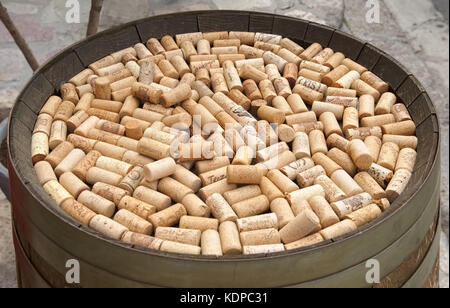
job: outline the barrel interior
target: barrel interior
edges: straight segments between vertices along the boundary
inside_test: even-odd
[[[410,183],[401,196],[377,219],[352,233],[331,241],[326,241],[314,246],[274,254],[267,257],[258,255],[220,258],[222,261],[233,260],[251,261],[262,257],[273,258],[280,256],[296,254],[298,258],[305,254],[359,235],[381,224],[398,212],[401,207],[417,193],[429,176],[437,161],[439,144],[439,126],[435,110],[427,93],[414,76],[409,73],[400,63],[372,45],[326,26],[293,18],[260,13],[233,11],[202,11],[160,16],[142,20],[121,26],[96,35],[70,47],[48,62],[37,71],[20,95],[11,113],[8,139],[10,163],[10,174],[15,172],[18,178],[17,184],[25,187],[30,199],[37,200],[48,215],[57,217],[73,227],[88,235],[102,240],[105,245],[118,245],[126,249],[127,253],[158,255],[186,260],[217,260],[213,257],[176,255],[153,251],[106,238],[102,235],[78,223],[61,211],[54,203],[40,185],[33,168],[30,148],[32,131],[38,114],[48,97],[58,92],[60,85],[85,68],[91,63],[113,52],[147,40],[152,37],[160,38],[166,34],[174,35],[179,33],[221,31],[243,31],[262,32],[278,34],[291,39],[303,46],[316,42],[340,52],[365,66],[391,85],[391,89],[407,107],[417,127],[417,136],[419,140],[417,151],[417,160]],[[15,198],[13,185],[12,190],[13,204]]]

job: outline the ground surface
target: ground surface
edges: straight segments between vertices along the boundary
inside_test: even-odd
[[[406,66],[423,84],[429,93],[439,114],[442,134],[442,187],[441,191],[443,230],[441,245],[441,287],[448,287],[448,227],[449,223],[448,182],[448,151],[449,103],[448,99],[449,87],[449,77],[448,22],[449,2],[445,0],[372,0],[367,2],[380,4],[380,24],[369,24],[366,20],[366,1],[356,0],[187,0],[134,0],[132,6],[129,1],[115,0],[107,0],[102,13],[100,30],[139,18],[165,13],[209,9],[237,9],[277,13],[311,20],[342,29],[372,43],[393,56]],[[2,0],[41,64],[60,50],[84,37],[90,4],[90,0],[79,0],[81,12],[80,24],[68,24],[65,19],[67,9],[65,5],[66,1],[56,0]],[[31,76],[31,71],[23,57],[4,27],[0,23],[0,120],[7,114],[20,90]],[[0,193],[0,287],[16,287],[14,258],[10,228],[10,204]]]

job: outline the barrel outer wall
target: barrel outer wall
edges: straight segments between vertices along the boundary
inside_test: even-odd
[[[422,86],[396,60],[369,44],[328,27],[292,18],[268,14],[233,11],[205,11],[158,16],[130,23],[98,34],[68,48],[39,69],[20,95],[10,117],[8,140],[14,221],[25,253],[33,264],[53,265],[47,273],[41,273],[52,286],[64,286],[65,263],[69,259],[80,260],[82,277],[81,286],[159,286],[182,287],[276,287],[310,283],[325,277],[343,272],[382,252],[406,234],[423,214],[431,199],[435,200],[434,211],[438,211],[438,199],[431,196],[440,179],[439,148],[439,128],[434,108]],[[77,223],[56,207],[37,181],[31,162],[29,145],[34,122],[40,109],[48,97],[56,92],[61,84],[90,63],[112,52],[152,37],[188,32],[222,30],[257,31],[280,34],[301,43],[320,42],[346,54],[366,66],[388,82],[407,106],[418,128],[419,143],[417,164],[409,187],[387,212],[373,222],[348,235],[307,248],[264,256],[248,256],[226,257],[219,260],[211,257],[196,257],[157,252],[109,239]],[[394,257],[397,264],[406,258],[401,250]]]

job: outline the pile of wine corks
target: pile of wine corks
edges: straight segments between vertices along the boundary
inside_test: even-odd
[[[417,141],[415,127],[406,107],[389,90],[389,85],[364,67],[340,53],[316,43],[303,47],[287,38],[271,34],[242,32],[183,33],[174,37],[153,38],[100,59],[61,86],[60,96],[51,96],[40,111],[32,137],[31,153],[37,176],[44,189],[62,210],[79,222],[113,239],[165,252],[219,256],[278,252],[316,244],[351,232],[379,217],[406,188],[415,164]]]

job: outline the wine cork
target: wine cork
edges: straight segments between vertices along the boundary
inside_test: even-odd
[[[357,96],[357,91],[353,89],[340,88],[332,87],[328,87],[326,94],[326,96],[338,96],[349,97],[353,97],[353,98]],[[361,95],[363,95],[362,93]]]
[[[210,42],[207,40],[203,39],[199,41],[197,45],[197,54],[202,55],[210,55],[211,53],[211,49]]]
[[[212,47],[211,50],[211,54],[215,55],[228,54],[237,54],[238,52],[238,48],[235,46],[226,46],[222,47]]]
[[[347,66],[350,70],[354,70],[358,72],[360,74],[362,74],[367,71],[367,68],[366,68],[349,58],[345,58],[342,62],[343,65]]]
[[[74,167],[85,157],[85,153],[82,150],[78,149],[74,149],[56,166],[55,171],[55,173],[58,177],[62,175],[63,173],[67,172],[71,172]]]
[[[295,132],[302,132],[308,134],[312,131],[314,130],[318,130],[323,131],[323,123],[319,121],[308,121],[310,122],[306,122],[299,124],[293,124],[292,126]]]
[[[323,166],[326,171],[327,175],[329,176],[337,170],[342,169],[342,167],[336,163],[322,152],[318,152],[314,154],[313,154],[312,158],[316,164],[319,164]]]
[[[204,69],[212,70],[213,69],[220,68],[220,64],[218,60],[214,59],[209,59],[211,60],[205,60],[195,61],[191,60],[190,63],[191,72],[194,74],[196,74],[199,70]],[[215,56],[201,56],[204,57],[208,57],[210,58]],[[210,71],[211,76],[212,76],[212,72]]]
[[[136,166],[139,165],[143,166],[154,161],[154,160],[147,157],[139,154],[139,153],[132,151],[126,151],[123,155],[122,159],[123,161]]]
[[[231,221],[226,221],[221,223],[219,227],[219,232],[223,255],[237,255],[242,253],[242,246],[240,242],[240,237],[239,232],[235,223]]]
[[[253,32],[246,32],[230,31],[229,34],[229,38],[232,39],[238,39],[240,40],[242,44],[254,44],[255,40],[255,33]]]
[[[211,213],[210,209],[197,195],[193,194],[188,194],[182,199],[182,203],[185,207],[187,211],[187,212],[190,216],[205,217],[209,217]]]
[[[90,76],[94,74],[93,70],[92,70],[88,68],[82,71],[78,74],[73,77],[69,80],[69,83],[71,83],[78,87],[83,85],[86,84],[89,77]]]
[[[279,44],[282,38],[282,36],[274,34],[263,33],[257,32],[255,35],[255,45],[257,41],[258,42],[262,42],[274,44]]]
[[[312,155],[313,155],[317,153],[322,153],[327,154],[328,150],[326,142],[325,137],[322,131],[318,130],[314,130],[310,132],[308,137],[309,141],[310,151]]]
[[[362,127],[366,127],[381,126],[387,124],[395,123],[395,118],[393,114],[380,114],[382,115],[371,116],[362,118],[361,121],[361,125]]]
[[[202,255],[213,256],[222,256],[222,250],[220,237],[219,233],[215,230],[205,230],[201,235],[201,253]]]
[[[134,82],[137,82],[137,79],[133,76],[131,76],[124,79],[119,80],[110,84],[110,86],[112,93],[111,95],[113,100],[117,99],[115,97],[119,96],[123,96],[121,92],[123,91],[130,92],[130,89]],[[118,99],[116,100],[124,102],[123,101],[127,96],[131,94],[131,92],[123,97],[123,99]],[[120,95],[117,94],[120,93]]]
[[[171,199],[170,197],[159,192],[143,186],[138,186],[135,190],[133,194],[133,197],[137,199],[145,202],[156,207],[158,211],[161,211],[167,208],[171,205]]]
[[[352,159],[347,153],[338,148],[333,148],[328,151],[327,156],[343,168],[349,175],[354,176],[357,170],[357,168]]]
[[[129,231],[126,231],[123,235],[121,239],[124,242],[139,246],[157,250],[159,250],[163,242],[162,240],[143,234],[133,232]]]
[[[281,45],[280,47],[279,45],[261,41],[258,41],[254,43],[254,47],[260,49],[264,51],[268,51],[278,54],[281,49]]]
[[[391,142],[387,142],[382,145],[377,162],[377,164],[390,170],[394,170],[396,165],[400,150],[399,146],[396,144]]]
[[[311,235],[297,241],[284,245],[285,249],[288,250],[292,250],[305,247],[314,245],[320,243],[324,241],[324,239],[320,233],[315,233]]]
[[[295,204],[301,200],[306,200],[308,201],[311,197],[319,195],[324,196],[325,196],[325,192],[321,185],[314,185],[312,186],[300,189],[291,193],[287,194],[287,199],[291,205]]]
[[[284,251],[285,250],[283,244],[269,244],[265,245],[255,245],[243,246],[243,254],[245,255],[260,254],[266,254]]]
[[[278,135],[279,140],[283,141],[284,142],[291,142],[294,140],[296,132],[295,131],[291,126],[284,124],[282,124],[277,127],[277,132],[275,136]],[[276,137],[271,139],[266,143],[271,144],[276,141]]]
[[[81,223],[86,226],[88,226],[91,220],[97,214],[82,204],[73,199],[68,199],[60,204],[61,208],[61,209],[77,221]]]
[[[231,61],[225,61],[223,64],[224,72],[224,76],[229,89],[231,90],[236,89],[240,91],[244,90],[243,89],[243,86],[238,72],[235,67],[233,62]]]
[[[111,98],[112,91],[110,85],[111,83],[108,77],[98,77],[93,81],[94,85],[93,87],[95,96],[96,98],[101,99],[110,100]]]
[[[381,96],[376,106],[375,110],[375,114],[378,115],[387,114],[391,113],[392,108],[396,102],[397,98],[395,94],[390,92],[387,92],[382,95]]]
[[[362,226],[372,221],[382,214],[382,212],[380,208],[375,204],[371,204],[367,206],[352,213],[348,215],[346,215],[345,219],[348,219],[354,222],[358,228],[359,227]]]
[[[262,162],[266,161],[283,152],[289,150],[289,148],[286,142],[282,142],[275,144],[260,150],[256,152],[256,157],[258,162]]]
[[[380,78],[371,72],[367,71],[361,74],[361,80],[365,82],[382,94],[388,91],[389,89],[389,84],[384,81]]]
[[[125,196],[119,201],[121,202],[117,205],[118,209],[124,209],[140,217],[145,220],[148,220],[149,216],[155,213],[156,211],[156,207],[137,199],[129,196]]]
[[[136,166],[128,172],[123,178],[118,186],[119,187],[127,191],[131,194],[133,194],[134,190],[138,187],[140,182],[143,180],[144,176],[144,170],[142,166]]]
[[[45,113],[49,115],[53,118],[58,108],[62,101],[62,100],[60,97],[56,96],[51,96],[46,102],[42,108],[40,112],[40,114],[44,114]]]
[[[375,100],[378,100],[380,98],[380,94],[377,90],[373,88],[362,80],[358,79],[353,82],[351,88],[355,90],[358,96],[366,95],[370,95],[373,96]]]
[[[363,140],[363,141],[369,136],[373,136],[377,137],[381,139],[383,135],[381,127],[377,126],[373,127],[363,127],[355,129],[349,129],[345,132],[347,139],[351,140],[358,139]]]
[[[299,45],[293,41],[288,38],[282,38],[280,42],[280,46],[288,50],[294,54],[298,56],[300,54],[304,51],[304,48]]]
[[[333,113],[337,120],[342,120],[344,111],[344,106],[337,105],[329,103],[315,101],[312,106],[311,110],[315,112],[317,116],[319,116],[326,112],[329,112]]]
[[[400,149],[407,148],[417,149],[418,140],[416,136],[408,136],[396,135],[386,134],[384,135],[383,136],[383,143],[390,142],[396,143],[399,147]]]
[[[346,198],[347,196],[336,184],[336,183],[331,180],[328,176],[324,175],[318,175],[314,181],[315,186],[316,185],[320,185],[323,189],[325,193],[325,197],[328,202],[334,202],[342,200]]]
[[[155,237],[164,240],[166,240],[186,244],[196,246],[200,246],[200,242],[202,233],[200,230],[188,229],[177,228],[171,227],[158,227],[155,231]]]
[[[218,229],[219,224],[219,220],[212,218],[201,217],[193,216],[186,216],[186,215],[181,217],[179,224],[179,228],[190,229],[199,230],[203,232],[207,230],[212,230],[217,231]]]
[[[175,253],[181,254],[196,255],[200,255],[201,253],[201,248],[198,246],[191,245],[175,242],[164,240],[166,241],[163,241],[160,247],[160,251]]]
[[[121,209],[114,215],[114,221],[115,221],[128,228],[130,231],[138,233],[148,235],[152,235],[153,227],[151,223],[140,217],[125,209]]]
[[[354,179],[363,190],[371,195],[374,200],[379,200],[386,197],[386,194],[384,190],[370,174],[366,172],[361,172],[356,175],[355,175]]]
[[[136,52],[137,57],[140,59],[144,59],[153,55],[147,48],[144,44],[140,43],[138,43],[134,45],[134,48]],[[164,37],[162,40],[161,38],[161,43],[165,42],[166,41]],[[167,49],[164,47],[166,50],[170,50],[171,49]],[[169,47],[169,45],[165,45],[168,47]],[[171,38],[170,35],[169,37]],[[175,45],[176,47],[176,44]]]
[[[171,206],[154,214],[149,217],[150,221],[155,228],[162,227],[169,227],[177,225],[181,217],[188,214],[187,213],[185,208],[182,204],[178,203]]]
[[[362,119],[366,117],[371,117],[375,115],[375,99],[370,95],[361,95],[359,101],[359,118]]]
[[[281,241],[280,235],[277,229],[265,229],[250,231],[240,232],[240,238],[242,245],[247,246],[265,245],[274,244],[279,244]]]
[[[212,216],[219,220],[220,224],[221,223],[228,221],[236,221],[238,217],[232,208],[220,193],[213,193],[211,196],[206,199],[206,204],[210,207]]]
[[[97,123],[101,120],[96,116],[91,116],[86,120],[79,126],[74,130],[75,134],[85,137],[87,137],[89,133],[92,129],[96,127]]]
[[[350,107],[352,107],[356,109],[358,105],[358,98],[347,97],[335,96],[327,96],[326,101],[327,102],[332,104],[344,106],[345,108]]]
[[[269,80],[272,82],[277,79],[282,77],[279,71],[278,70],[277,66],[273,64],[269,64],[265,66],[265,70],[264,70],[267,75]]]
[[[285,98],[286,98],[293,94],[292,93],[291,87],[288,80],[286,78],[282,77],[283,78],[277,78],[272,81],[275,89],[278,96],[281,96]]]
[[[294,114],[307,112],[308,110],[301,97],[297,94],[292,94],[286,98],[286,100]]]
[[[214,170],[209,171],[205,173],[200,174],[199,176],[202,181],[203,186],[206,186],[215,183],[224,179],[226,179],[227,175],[227,167],[221,167],[221,168]]]
[[[278,229],[278,219],[275,213],[269,213],[271,214],[266,214],[248,217],[242,218],[237,219],[236,223],[240,232],[245,232],[266,229]]]
[[[208,69],[203,68],[198,70],[195,75],[196,76],[196,80],[202,82],[208,89],[212,81],[211,80],[210,74],[208,70]],[[193,88],[200,92],[197,88],[193,86]],[[205,96],[204,94],[203,96]]]
[[[133,168],[133,166],[123,161],[108,157],[104,156],[100,156],[95,164],[96,167],[113,172],[114,172],[121,175],[122,176],[126,176]]]
[[[99,182],[103,182],[114,186],[118,186],[122,180],[123,176],[112,171],[107,170],[97,167],[91,167],[86,174],[86,182],[92,185]]]
[[[89,108],[87,112],[91,117],[93,116],[97,117],[101,119],[107,120],[109,121],[118,123],[120,119],[120,117],[118,113],[108,111],[101,109],[93,108]]]
[[[291,203],[291,208],[294,215],[296,217],[305,210],[312,210],[308,202],[309,201],[304,200],[300,199],[302,200],[298,200],[292,204]],[[317,230],[318,232],[321,228],[322,227],[318,226]]]
[[[49,148],[52,149],[56,148],[57,146],[66,140],[67,136],[67,126],[65,122],[57,120],[58,121],[54,121],[51,127],[51,132],[48,143],[49,143]]]
[[[360,78],[360,74],[356,71],[353,70],[347,73],[331,85],[334,87],[339,88],[351,89],[350,88],[354,81],[358,80]]]
[[[296,241],[303,238],[308,235],[316,229],[320,224],[320,220],[314,212],[310,210],[305,210],[296,217],[284,227],[279,231],[280,238],[284,244],[288,244]]]
[[[217,73],[213,73],[215,74],[211,74],[211,82],[214,93],[216,93],[220,92],[226,94],[230,93],[229,92],[229,89],[227,83],[223,74]]]
[[[266,51],[263,55],[263,57],[265,65],[271,64],[275,64],[277,67],[280,73],[284,71],[284,68],[287,63],[288,63],[286,60],[272,52],[273,51]]]
[[[266,120],[271,123],[275,123],[280,124],[284,123],[286,119],[284,112],[275,108],[267,106],[263,106],[258,109],[257,114],[259,118]]]
[[[322,113],[319,118],[320,122],[322,122],[324,127],[323,131],[326,137],[330,136],[332,134],[337,134],[342,136],[344,134],[343,133],[337,120],[335,116],[332,112],[326,112]]]
[[[72,104],[77,104],[79,100],[78,94],[77,94],[76,90],[75,85],[74,85],[70,83],[66,83],[62,85],[60,89],[61,95],[63,101],[68,101],[74,103]]]
[[[263,175],[262,174],[262,170],[255,166],[235,165],[227,166],[227,179],[228,183],[237,184],[259,184]]]
[[[170,146],[152,139],[143,137],[145,138],[140,139],[138,146],[138,152],[143,155],[147,156],[156,160],[159,160],[170,156]]]
[[[322,79],[322,74],[313,70],[303,68],[298,72],[298,76],[301,77],[320,83]]]
[[[61,185],[59,184],[57,180],[51,180],[46,183],[42,186],[47,193],[55,202],[60,207],[62,203],[68,200],[73,199],[72,195]]]
[[[254,152],[252,148],[247,146],[241,146],[236,153],[236,154],[232,162],[233,165],[251,165],[254,156]]]
[[[152,82],[159,82],[164,76],[160,69],[154,62],[149,61],[145,61],[141,63],[138,79],[139,83],[143,85],[150,85],[154,83]],[[142,90],[140,91],[144,91],[146,90]],[[146,94],[141,94],[144,95]]]
[[[70,117],[66,123],[67,128],[70,132],[74,132],[79,126],[89,118],[89,115],[83,110],[78,110],[71,118]]]
[[[168,157],[149,164],[144,166],[144,175],[147,181],[152,182],[171,175],[175,172],[176,166],[176,164],[172,157]]]
[[[260,167],[264,168],[268,170],[275,169],[279,169],[297,160],[294,154],[290,151],[285,151],[281,153],[280,154],[280,155],[273,157],[270,159],[262,163]]]
[[[168,177],[161,179],[158,184],[158,191],[168,196],[173,200],[178,203],[182,203],[181,202],[186,195],[193,193],[193,192],[190,188],[179,182],[169,177]]]
[[[372,203],[372,198],[370,194],[366,193],[363,193],[338,201],[330,203],[333,209],[340,219],[342,219],[347,215],[359,209]]]
[[[88,190],[84,190],[86,191],[81,192],[77,199],[78,203],[79,202],[94,212],[110,218],[113,216],[116,208],[115,204],[111,201],[103,197]]]
[[[104,120],[99,120],[96,125],[95,127],[103,131],[122,136],[124,135],[126,130],[124,126],[120,124]]]
[[[398,122],[407,121],[411,121],[412,119],[410,115],[408,110],[405,105],[400,103],[401,104],[396,104],[392,106],[391,111],[395,118],[395,121]]]
[[[345,234],[353,231],[357,229],[357,226],[352,220],[346,219],[342,221],[327,228],[320,231],[320,233],[325,240],[329,240],[335,238],[336,238]]]
[[[312,90],[318,92],[322,93],[324,95],[326,94],[328,87],[324,84],[314,80],[309,79],[303,76],[299,76],[296,82],[296,83]]]
[[[277,109],[283,112],[286,116],[294,114],[294,113],[284,97],[282,96],[276,96],[272,101],[272,106]]]
[[[413,172],[417,156],[417,152],[414,150],[410,148],[404,148],[400,150],[395,168],[395,172],[396,171],[403,169],[410,171],[408,172]]]
[[[168,59],[171,61],[169,61],[178,73],[179,77],[183,77],[186,74],[190,72],[190,69],[188,65],[181,55],[176,55]]]
[[[306,112],[290,115],[286,116],[286,124],[290,125],[299,124],[307,122],[312,122],[317,121],[317,119],[316,114],[312,111],[308,111],[310,112]]]
[[[108,143],[113,145],[117,145],[117,143],[121,136],[104,131],[94,128],[89,131],[89,132],[87,136],[88,138]]]
[[[264,80],[268,79],[268,75],[264,72],[261,71],[254,66],[249,64],[245,64],[241,66],[239,70],[239,74],[240,78],[245,79],[251,79],[258,83],[259,83],[263,80]]]
[[[70,172],[65,172],[60,176],[59,180],[61,185],[76,199],[77,199],[80,194],[84,191],[90,189],[87,185],[72,173]]]
[[[350,70],[344,65],[340,65],[336,67],[333,70],[322,77],[322,82],[326,85],[330,87],[336,83],[337,81],[350,72]]]
[[[100,68],[101,68],[117,63],[115,59],[110,55],[100,59],[95,62],[90,64],[89,67],[89,68],[93,70],[94,72]]]
[[[369,150],[373,159],[373,161],[377,161],[378,159],[382,144],[382,142],[380,139],[380,138],[373,136],[368,136],[364,141],[365,144]]]
[[[290,206],[286,199],[282,198],[278,198],[273,200],[270,204],[270,208],[271,212],[276,214],[278,223],[278,225],[273,228],[277,229],[281,229],[295,218]]]
[[[269,209],[269,199],[264,195],[260,195],[249,199],[238,202],[232,205],[231,206],[233,210],[239,218],[248,217],[258,215],[267,212]]]
[[[299,189],[299,187],[291,180],[277,169],[273,169],[268,172],[266,176],[271,182],[275,184],[282,193],[286,194],[294,191]]]
[[[86,153],[90,152],[98,142],[97,140],[94,140],[86,138],[73,134],[72,134],[67,137],[67,142],[71,143],[73,146],[80,149]]]
[[[310,61],[314,57],[320,52],[324,49],[322,47],[321,45],[317,43],[313,43],[307,48],[299,55],[303,60],[307,60]]]
[[[385,188],[393,177],[393,172],[390,170],[379,165],[375,163],[373,163],[369,169],[367,171],[377,182],[381,187]]]
[[[117,146],[130,150],[131,150],[136,152],[138,149],[138,141],[134,139],[126,137],[120,137],[117,142]]]
[[[119,240],[121,239],[123,234],[128,230],[126,227],[111,219],[102,215],[98,214],[92,218],[89,224],[89,227],[105,235],[114,239]]]
[[[318,165],[299,173],[296,178],[299,185],[303,188],[308,187],[313,185],[316,178],[321,175],[326,175],[326,173],[323,167],[319,165]]]
[[[74,110],[74,112],[78,112],[78,111],[82,110],[86,112],[90,108],[90,104],[95,97],[93,93],[86,93],[82,95]]]
[[[352,159],[357,167],[362,170],[366,170],[370,167],[373,162],[373,159],[369,150],[362,140],[358,139],[355,139],[350,142],[348,149],[348,152],[352,158]]]
[[[266,196],[270,203],[271,202],[278,198],[282,198],[285,196],[284,195],[275,184],[266,177],[263,177],[260,183],[260,188],[263,195]]]
[[[202,100],[202,98],[207,97],[211,97],[215,94],[209,89],[209,85],[205,85],[204,82],[200,81],[196,81],[193,85],[193,89],[195,90],[199,93],[200,99],[200,103]]]
[[[331,134],[327,139],[326,141],[328,146],[330,149],[335,148],[337,148],[341,150],[342,151],[347,152],[348,148],[350,142],[348,140],[341,136],[337,134]]]
[[[37,119],[34,127],[33,134],[36,133],[44,133],[48,136],[50,136],[51,128],[53,119],[50,115],[46,113],[43,113],[39,115]]]
[[[230,161],[228,157],[222,156],[224,157],[215,157],[214,159],[207,161],[197,161],[195,167],[198,173],[199,174],[224,167],[230,164]]]
[[[160,85],[168,88],[172,89],[179,85],[180,81],[177,79],[172,78],[164,76],[160,81]]]
[[[416,127],[414,122],[410,120],[406,121],[400,122],[395,123],[382,125],[381,128],[383,132],[383,134],[396,135],[410,136],[415,134],[416,130]]]
[[[176,79],[179,79],[180,77],[179,73],[178,72],[171,62],[165,59],[164,59],[160,61],[159,60],[158,66],[164,76]]]
[[[153,87],[155,86],[145,84],[140,82],[135,82],[132,86],[132,95],[141,100],[141,101],[145,101],[150,102],[154,104],[158,104],[162,95],[163,91],[160,89]]]
[[[172,175],[173,178],[191,189],[196,193],[201,187],[201,179],[196,175],[192,172],[182,166],[177,164],[175,168],[175,172]]]
[[[314,90],[310,88],[300,84],[298,84],[292,89],[292,93],[300,95],[303,100],[310,105],[312,105],[314,101],[322,101],[324,94],[320,92]]]
[[[62,101],[64,102],[60,103],[57,109],[53,118],[54,121],[62,121],[66,122],[72,115],[75,108],[75,104],[69,101]]]
[[[293,87],[296,83],[297,79],[297,75],[298,67],[296,64],[292,63],[287,63],[284,68],[283,73],[283,77],[287,79],[291,87]]]
[[[52,180],[57,180],[57,179],[52,167],[49,162],[45,161],[40,161],[35,164],[34,167],[36,174],[41,185],[43,185]]]
[[[257,185],[247,185],[236,189],[228,191],[223,194],[224,197],[230,205],[232,205],[236,203],[256,197],[262,194],[260,187]]]
[[[252,101],[257,100],[259,100],[263,98],[262,94],[254,80],[250,79],[248,79],[243,82],[244,90],[245,95]]]
[[[177,104],[190,98],[192,94],[190,86],[186,84],[180,84],[180,85],[166,93],[164,93],[161,97],[161,103],[162,103],[164,107],[170,107]]]
[[[346,131],[349,129],[354,129],[359,127],[359,117],[358,110],[354,107],[347,107],[344,109],[342,126],[344,131]]]
[[[358,184],[346,171],[341,169],[342,170],[336,170],[330,177],[333,182],[348,196],[353,196],[364,192],[364,191]]]
[[[316,196],[316,197],[311,198],[309,202],[312,209],[319,219],[320,220],[320,224],[322,228],[326,228],[339,222],[340,221],[336,214],[334,212],[330,205],[324,197],[320,196]]]
[[[386,193],[387,199],[392,203],[395,199],[399,197],[404,190],[405,190],[410,179],[412,175],[413,174],[409,171],[405,169],[398,169],[394,174],[394,175],[388,185],[387,184]]]

